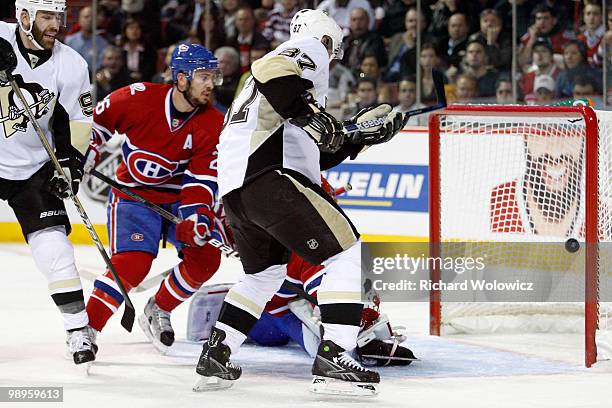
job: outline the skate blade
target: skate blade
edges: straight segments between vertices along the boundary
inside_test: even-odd
[[[220,390],[229,388],[233,386],[235,380],[227,380],[223,379],[213,376],[208,377],[198,375],[198,379],[192,390],[195,392],[202,392]]]
[[[365,383],[353,382],[319,376],[314,376],[311,385],[310,391],[317,394],[350,396],[373,397],[378,394],[378,384],[372,383]]]
[[[409,357],[393,357],[381,355],[376,355],[362,354],[361,357],[364,358],[368,358],[380,360],[402,361],[420,361],[420,359],[416,357],[411,358]]]
[[[147,317],[143,314],[139,316],[138,321],[139,325],[146,336],[152,344],[157,350],[161,355],[166,355],[169,351],[169,347],[165,345],[155,338],[155,337],[150,329],[150,326]]]

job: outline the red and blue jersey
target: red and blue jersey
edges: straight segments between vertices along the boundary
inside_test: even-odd
[[[181,207],[207,205],[213,207],[217,193],[217,145],[223,122],[223,115],[210,104],[197,108],[187,116],[182,118],[172,118],[172,86],[147,83],[136,83],[113,92],[97,104],[94,115],[93,142],[100,145],[106,142],[116,133],[126,135],[122,147],[122,161],[117,170],[115,180],[121,184],[132,189],[146,199],[158,204],[167,204],[181,201]],[[116,195],[125,198],[119,191],[115,190]]]

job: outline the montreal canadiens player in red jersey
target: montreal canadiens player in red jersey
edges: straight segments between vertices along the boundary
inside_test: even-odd
[[[116,189],[112,190],[108,207],[108,230],[112,255],[111,261],[127,290],[139,285],[149,272],[153,259],[157,256],[160,240],[165,238],[178,248],[181,260],[162,283],[156,294],[149,300],[139,321],[141,327],[162,353],[175,341],[170,319],[171,311],[186,300],[217,271],[220,263],[220,251],[205,242],[208,236],[224,242],[223,230],[213,211],[217,189],[216,148],[223,121],[223,115],[209,103],[214,86],[223,82],[217,60],[211,52],[201,45],[180,44],[174,51],[170,64],[173,85],[137,83],[115,91],[98,103],[95,110],[92,141],[85,166],[86,173],[94,166],[98,158],[97,147],[109,140],[115,132],[126,135],[122,147],[122,161],[117,171],[116,181],[150,201],[163,207],[183,219],[182,223],[170,225],[157,214],[140,203],[131,200]],[[95,280],[93,292],[86,306],[91,326],[99,332],[123,301],[115,282],[108,272]]]

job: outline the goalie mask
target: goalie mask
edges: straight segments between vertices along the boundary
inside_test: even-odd
[[[56,18],[59,24],[59,28],[62,28],[66,26],[66,0],[16,0],[15,9],[16,7],[16,18],[19,26],[37,49],[42,50],[46,49],[34,38],[33,32],[34,25],[38,12],[45,12],[45,18]],[[30,25],[28,29],[24,28],[21,18],[22,11],[26,11],[29,17]],[[52,13],[51,16],[47,14]]]
[[[310,38],[314,38],[322,42],[326,47],[330,55],[330,60],[343,58],[343,51],[342,46],[343,34],[342,30],[334,20],[326,14],[320,10],[304,9],[296,13],[290,24],[290,39]]]

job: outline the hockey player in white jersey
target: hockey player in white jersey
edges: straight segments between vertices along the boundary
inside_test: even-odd
[[[341,209],[320,186],[320,172],[356,155],[368,145],[386,142],[399,131],[404,123],[402,113],[391,113],[391,106],[385,104],[360,111],[350,123],[371,123],[381,118],[383,123],[362,132],[348,135],[343,132],[343,125],[324,110],[328,91],[329,65],[332,59],[341,57],[342,31],[332,18],[317,10],[301,10],[291,21],[289,40],[252,65],[252,76],[227,113],[219,144],[218,179],[221,195],[246,275],[227,294],[218,321],[203,349],[196,370],[200,377],[194,391],[229,387],[241,374],[241,368],[232,363],[228,357],[236,352],[259,317],[265,305],[280,287],[287,273],[287,251],[297,254],[312,264],[322,264],[327,271],[317,292],[324,332],[312,369],[314,392],[372,395],[377,393],[379,374],[361,366],[349,354],[356,344],[363,304],[361,297],[361,249],[358,232]]]
[[[57,41],[56,37],[65,21],[65,0],[16,0],[17,25],[0,22],[0,198],[7,201],[13,210],[32,253],[36,266],[47,278],[50,294],[61,313],[67,333],[67,346],[75,364],[85,364],[95,359],[95,346],[92,331],[89,326],[80,279],[75,265],[73,248],[67,238],[71,228],[62,199],[69,197],[69,182],[76,193],[82,175],[82,157],[88,145],[91,129],[92,103],[87,64],[75,51]],[[36,119],[54,148],[58,159],[69,180],[59,176],[28,118],[18,97],[12,90],[6,72],[10,72],[25,97]]]

